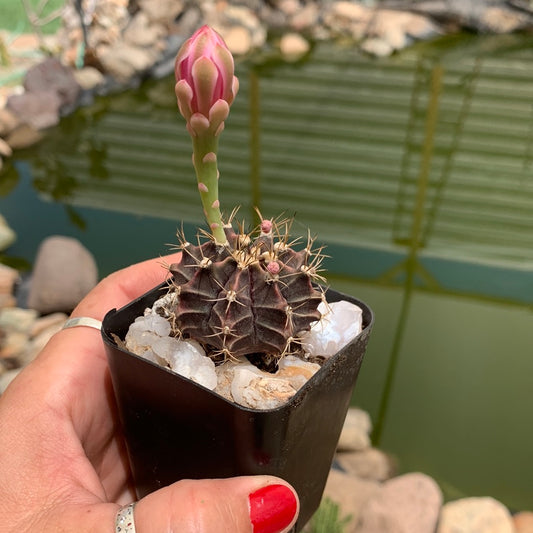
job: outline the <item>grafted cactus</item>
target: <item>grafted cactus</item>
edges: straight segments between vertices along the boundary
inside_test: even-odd
[[[193,144],[193,159],[205,215],[212,233],[203,244],[194,245],[183,240],[181,262],[170,266],[174,289],[178,294],[175,321],[181,336],[201,342],[212,355],[227,358],[256,354],[276,359],[297,349],[299,335],[321,316],[317,308],[324,296],[312,284],[320,277],[318,270],[322,256],[319,251],[312,250],[312,239],[299,251],[294,250],[288,234],[288,222],[277,223],[264,218],[257,231],[247,234],[242,231],[235,233],[231,223],[223,224],[218,196],[218,177],[217,157],[218,139],[238,88],[238,82],[234,74],[233,60],[221,37],[211,28],[203,26],[185,43],[176,59],[176,92],[179,110],[186,120]]]

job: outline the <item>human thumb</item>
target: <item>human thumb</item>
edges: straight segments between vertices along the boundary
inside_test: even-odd
[[[286,533],[293,527],[298,515],[299,503],[295,491],[283,480],[269,476],[251,476],[225,479],[203,480],[183,480],[154,492],[138,501],[134,508],[134,518],[136,533],[168,533],[176,531],[184,533]]]

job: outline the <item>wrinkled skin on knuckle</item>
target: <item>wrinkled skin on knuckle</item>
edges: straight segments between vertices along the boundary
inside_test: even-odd
[[[245,505],[241,509],[224,487],[224,483],[218,480],[204,481],[188,480],[177,484],[181,486],[179,491],[172,491],[169,501],[169,508],[175,510],[170,519],[168,533],[251,533],[251,526]],[[205,483],[211,483],[208,489]]]

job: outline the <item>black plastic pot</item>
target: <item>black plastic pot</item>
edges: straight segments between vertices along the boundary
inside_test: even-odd
[[[327,291],[328,302],[344,299],[359,305],[363,310],[363,332],[328,361],[287,404],[272,410],[253,410],[232,403],[215,393],[193,382],[117,346],[113,333],[123,340],[131,322],[164,293],[166,285],[162,285],[117,311],[109,311],[103,322],[102,334],[105,344],[115,393],[137,492],[140,497],[181,479],[222,478],[241,475],[266,474],[279,476],[293,485],[299,494],[301,507],[295,531],[299,531],[310,518],[319,505],[373,323],[373,312],[362,302],[332,290]]]

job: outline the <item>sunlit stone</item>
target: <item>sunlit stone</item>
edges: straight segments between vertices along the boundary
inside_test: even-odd
[[[321,303],[318,308],[323,315],[321,320],[313,323],[309,332],[305,332],[302,336],[302,345],[307,355],[330,357],[336,353],[360,333],[362,329],[362,310],[356,305],[346,301],[340,301],[327,304]]]

